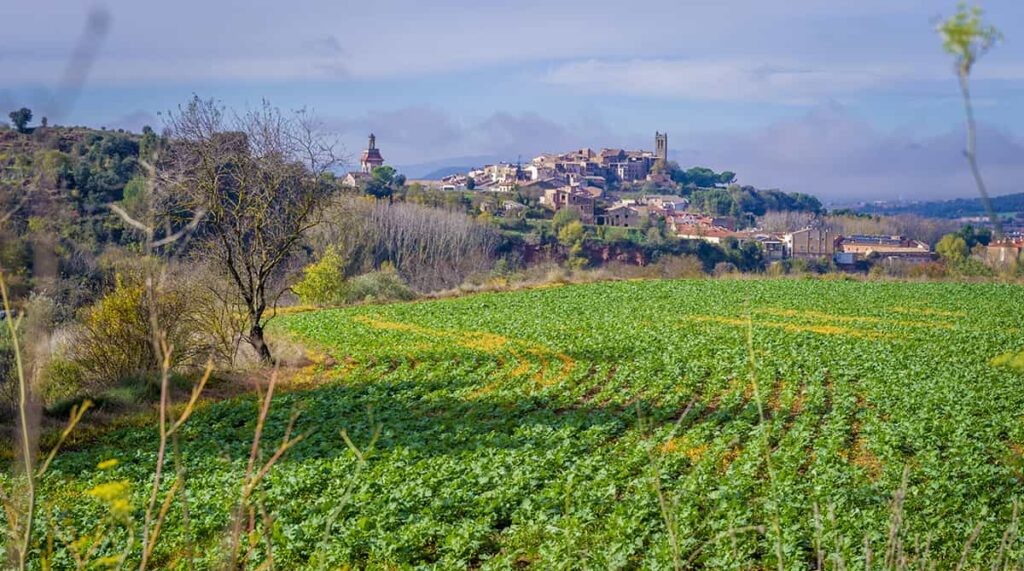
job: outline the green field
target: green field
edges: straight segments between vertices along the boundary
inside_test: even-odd
[[[302,409],[296,430],[311,433],[269,475],[262,500],[273,515],[274,560],[279,568],[303,567],[312,557],[327,567],[541,569],[672,568],[673,552],[667,528],[675,528],[680,558],[711,568],[775,568],[778,549],[788,569],[808,569],[820,544],[827,557],[841,556],[848,568],[862,568],[866,540],[878,561],[884,558],[893,510],[890,505],[909,466],[899,538],[904,553],[927,551],[940,568],[954,567],[973,529],[984,522],[967,559],[972,568],[995,560],[1016,499],[1024,490],[1024,375],[990,365],[998,354],[1024,349],[1024,288],[990,284],[912,284],[803,280],[617,282],[482,295],[444,301],[352,308],[294,315],[276,321],[275,334],[292,336],[338,360],[339,366],[320,366],[308,390],[293,390],[276,397],[266,438],[268,454],[296,406]],[[206,405],[181,432],[187,468],[193,544],[208,556],[222,540],[248,453],[256,414],[253,398]],[[152,427],[120,429],[58,458],[45,483],[64,530],[86,530],[103,509],[83,492],[102,481],[127,480],[133,484],[133,503],[141,510],[155,459],[156,431]],[[161,566],[180,566],[185,538],[175,505],[156,558]],[[338,433],[344,428],[358,446],[366,443],[378,421],[383,431],[365,466],[360,467]],[[99,460],[118,458],[116,468],[96,470]],[[1007,552],[1019,562],[1024,548],[1017,542]]]

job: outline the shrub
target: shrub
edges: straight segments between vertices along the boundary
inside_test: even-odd
[[[94,305],[83,312],[80,331],[69,347],[69,357],[82,371],[87,381],[94,384],[107,384],[137,373],[159,369],[160,358],[154,347],[148,295],[141,279],[137,277],[123,277],[118,275],[114,289]],[[158,328],[164,333],[167,344],[173,348],[172,365],[184,363],[203,351],[204,343],[192,322],[188,296],[182,291],[170,289],[159,292],[152,304]]]
[[[555,213],[552,219],[552,227],[554,232],[557,233],[564,227],[581,220],[580,214],[575,208],[563,208]]]
[[[727,275],[737,273],[737,267],[733,264],[729,262],[718,262],[714,267],[713,271],[714,275],[719,277]]]
[[[970,252],[969,247],[964,238],[956,234],[946,234],[936,245],[935,250],[942,258],[953,263],[959,263],[966,260]]]
[[[688,279],[704,277],[703,264],[699,259],[691,255],[683,255],[679,256],[665,256],[659,259],[654,266],[658,273],[658,277],[666,279]]]
[[[766,275],[770,277],[779,277],[784,276],[787,272],[787,268],[785,263],[781,261],[771,261],[767,266],[766,271]]]
[[[304,275],[302,280],[292,288],[303,303],[315,305],[339,305],[363,302],[407,301],[414,299],[418,296],[400,276],[394,266],[385,261],[378,270],[348,279],[344,275],[345,261],[334,246],[329,246],[320,260],[306,267],[303,271]]]
[[[950,269],[954,275],[965,277],[990,277],[994,276],[993,270],[983,262],[976,258],[972,257],[967,258],[950,264]]]
[[[344,272],[345,262],[335,246],[331,245],[327,247],[320,260],[306,267],[303,271],[303,279],[292,288],[299,297],[303,303],[323,306],[327,305],[343,303],[345,296],[345,277]]]
[[[49,361],[43,374],[45,382],[42,388],[42,394],[43,402],[48,405],[67,399],[72,398],[81,393],[84,384],[85,374],[81,367],[75,362],[57,357]]]
[[[582,224],[577,220],[562,226],[558,233],[558,241],[565,246],[570,247],[582,241],[584,237],[584,229]]]
[[[380,270],[352,278],[344,285],[344,300],[348,303],[363,301],[370,302],[407,301],[415,299],[417,295],[400,277],[394,267],[389,264],[383,264]]]

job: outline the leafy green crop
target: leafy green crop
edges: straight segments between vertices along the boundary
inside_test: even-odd
[[[276,322],[277,335],[295,335],[341,364],[317,367],[314,388],[283,393],[275,402],[264,441],[279,439],[295,405],[303,410],[296,430],[313,430],[268,476],[263,499],[274,515],[274,561],[281,568],[302,567],[313,559],[325,567],[550,568],[667,568],[673,563],[666,528],[651,481],[652,457],[673,514],[683,557],[710,568],[774,568],[777,544],[789,568],[807,568],[815,559],[817,541],[855,568],[863,568],[864,537],[881,558],[890,528],[890,502],[909,466],[901,536],[906,547],[927,541],[939,568],[953,568],[976,524],[985,521],[969,555],[969,568],[989,561],[998,549],[1024,482],[1024,376],[1010,368],[992,366],[993,357],[1024,349],[1024,289],[1010,285],[710,280],[606,283],[477,296],[434,302],[361,307],[293,315]],[[182,431],[194,545],[212,554],[225,533],[255,421],[255,401],[238,399],[205,406]],[[85,492],[105,480],[129,480],[139,507],[154,463],[156,430],[150,427],[114,430],[86,448],[59,455],[44,485],[54,501],[52,520],[83,529],[102,509]],[[183,535],[179,507],[173,507],[156,557],[158,565],[182,566]],[[356,443],[372,438],[367,408],[384,427],[375,452],[361,470],[338,434],[344,428]],[[751,384],[747,323],[751,323],[758,391]],[[99,472],[97,462],[116,457],[115,467]],[[764,533],[729,533],[750,526],[763,526]],[[1022,557],[1019,543],[1008,553]]]

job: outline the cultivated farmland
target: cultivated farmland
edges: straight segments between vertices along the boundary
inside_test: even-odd
[[[404,568],[671,568],[674,561],[710,568],[776,568],[780,554],[787,568],[806,568],[822,556],[829,567],[863,568],[868,551],[874,561],[927,554],[941,569],[955,566],[970,539],[967,561],[971,567],[1024,554],[1011,523],[1015,500],[1024,489],[1024,375],[990,365],[997,355],[1024,348],[1024,288],[989,284],[889,284],[809,280],[757,281],[703,280],[605,283],[476,296],[443,301],[330,310],[282,317],[273,329],[332,359],[303,371],[303,386],[277,396],[264,439],[274,445],[297,406],[302,409],[295,431],[310,433],[268,475],[260,499],[271,514],[275,564],[285,569],[308,565]],[[188,480],[192,544],[212,548],[222,540],[243,471],[253,431],[255,404],[250,397],[203,406],[180,432]],[[155,457],[155,429],[130,427],[112,431],[90,446],[59,455],[44,484],[56,501],[48,518],[66,529],[86,529],[103,509],[85,491],[102,482],[128,481],[136,507],[144,504]],[[163,566],[180,565],[185,539],[179,506],[173,506],[156,557]],[[379,424],[381,433],[363,465],[339,436],[342,429],[356,446],[366,446]],[[117,457],[118,466],[98,471],[97,462]]]

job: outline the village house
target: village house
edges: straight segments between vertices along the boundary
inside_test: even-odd
[[[832,258],[836,251],[835,244],[836,238],[830,230],[818,228],[807,228],[786,234],[783,239],[786,257],[809,259],[820,258]]]
[[[465,178],[472,178],[475,184],[474,190],[486,191],[511,192],[521,185],[528,183],[531,179],[529,173],[523,169],[520,165],[502,162],[495,164],[487,165],[479,169],[474,169],[465,174]]]
[[[499,203],[491,202],[484,202],[480,204],[480,212],[487,213],[507,217],[514,217],[527,210],[526,206],[520,203],[510,200],[504,200]]]
[[[514,192],[518,187],[518,181],[514,179],[510,180],[505,180],[494,185],[493,184],[492,190],[499,192],[508,193]]]
[[[571,186],[566,186],[559,188],[546,190],[541,199],[542,205],[556,212],[563,209],[570,208],[575,210],[579,213],[581,222],[585,224],[595,224],[595,214],[596,198],[589,192],[579,187]]]
[[[704,224],[677,223],[673,225],[673,230],[678,238],[685,240],[698,240],[708,242],[714,244],[721,244],[729,238],[734,238],[739,239],[739,237],[735,232],[719,226],[708,225]]]
[[[537,181],[556,177],[558,173],[554,166],[546,166],[542,164],[531,164],[521,168],[523,172],[529,181]]]
[[[463,174],[454,174],[442,178],[440,182],[439,189],[446,191],[464,191],[468,189],[468,183],[469,177]]]
[[[647,204],[667,211],[676,212],[684,212],[689,205],[689,200],[684,197],[671,195],[644,195],[641,200]]]
[[[765,259],[771,261],[776,261],[785,259],[786,255],[785,250],[785,244],[782,239],[772,236],[759,236],[755,238],[761,243]]]
[[[915,262],[930,261],[934,257],[928,244],[920,241],[907,239],[902,236],[852,235],[838,237],[836,252],[847,255],[839,263],[848,261],[851,254],[853,262],[870,259],[883,259]]]
[[[1024,236],[1008,237],[1002,240],[993,242],[986,247],[985,254],[985,259],[988,264],[994,267],[1001,268],[1011,267],[1015,264],[1024,262]]]
[[[786,259],[785,243],[782,236],[777,234],[764,232],[757,230],[742,232],[735,233],[739,242],[754,241],[760,244],[763,254],[763,258],[768,261],[776,261]]]
[[[519,188],[523,190],[533,190],[544,191],[550,189],[560,188],[569,185],[570,183],[568,179],[563,177],[552,177],[550,178],[545,178],[532,181],[526,181],[519,184]]]
[[[642,226],[646,220],[649,222],[651,217],[648,207],[623,202],[614,205],[606,210],[603,216],[598,217],[598,224],[609,226],[627,228],[637,228]]]
[[[656,151],[633,151],[621,149],[603,149],[599,152],[584,148],[562,154],[543,154],[533,158],[530,165],[524,169],[527,178],[535,180],[557,176],[600,177],[607,181],[632,182],[646,180],[651,173],[653,168],[659,161],[663,164],[668,159],[667,134],[658,132],[656,136]]]
[[[509,217],[513,217],[525,212],[527,210],[527,206],[512,200],[503,200],[501,206],[501,210],[504,216]]]
[[[353,188],[357,188],[362,183],[368,181],[372,176],[368,173],[352,171],[346,174],[342,179],[342,186]]]
[[[667,220],[677,212],[683,212],[689,203],[684,197],[665,195],[646,195],[634,200],[620,200],[607,209],[604,215],[598,217],[598,224],[619,227],[637,227],[650,220],[663,218]]]

